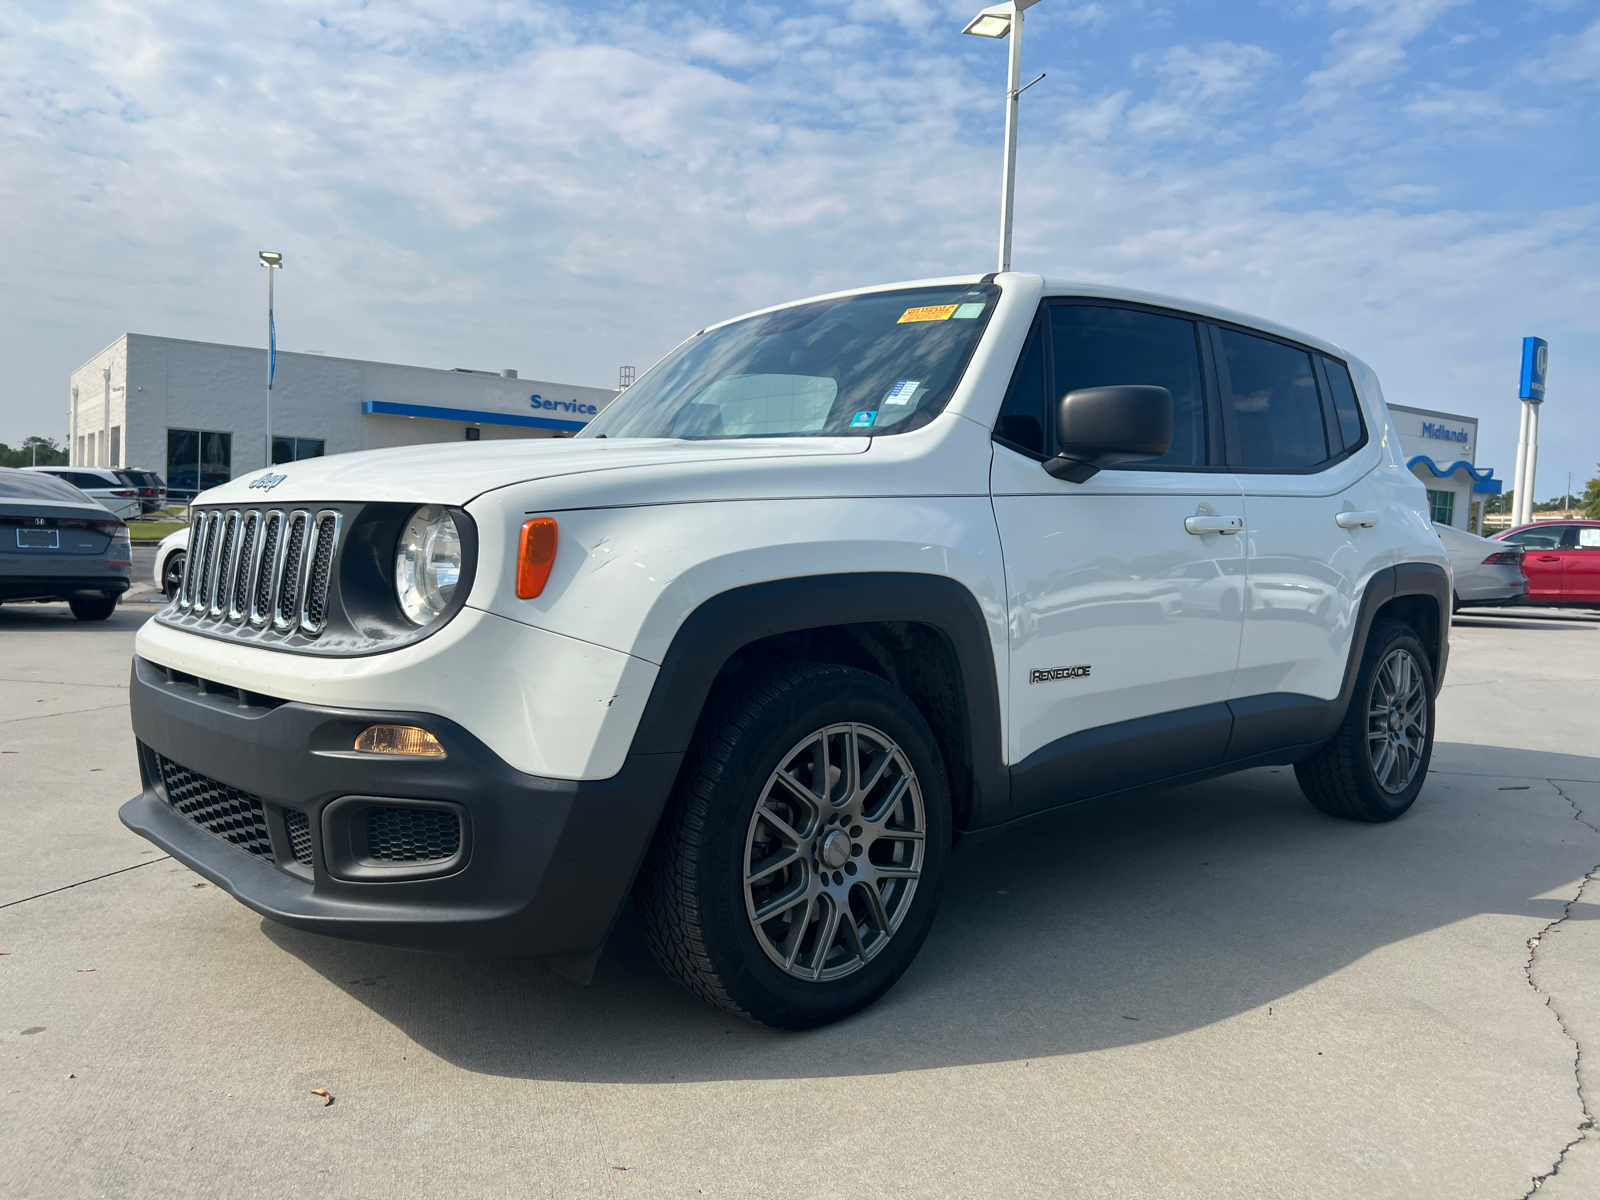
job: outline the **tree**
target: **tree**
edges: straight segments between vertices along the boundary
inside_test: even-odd
[[[14,449],[0,442],[0,466],[13,467],[67,465],[68,455],[52,438],[31,436],[24,439],[20,447]]]
[[[1582,498],[1585,515],[1591,519],[1600,520],[1600,474],[1587,482]],[[1600,471],[1600,464],[1597,464],[1597,471]]]

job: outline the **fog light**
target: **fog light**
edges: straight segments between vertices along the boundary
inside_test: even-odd
[[[445,757],[445,750],[435,737],[428,731],[419,727],[394,725],[375,725],[364,730],[355,740],[354,749],[358,751],[379,754],[431,757]]]

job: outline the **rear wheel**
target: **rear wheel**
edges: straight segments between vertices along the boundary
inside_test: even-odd
[[[69,599],[69,606],[74,617],[82,621],[96,621],[108,619],[114,613],[117,603],[116,597],[105,597],[101,598]]]
[[[1434,683],[1428,656],[1412,628],[1398,621],[1384,620],[1372,626],[1349,707],[1337,733],[1319,752],[1294,767],[1303,792],[1315,807],[1336,817],[1373,822],[1393,820],[1409,809],[1423,786],[1434,743]]]
[[[172,552],[166,561],[162,577],[164,594],[169,602],[176,599],[181,588],[186,560],[186,552],[181,550]]]
[[[854,668],[809,663],[778,671],[719,707],[702,726],[635,892],[653,952],[665,970],[691,991],[716,1006],[780,1028],[808,1028],[841,1019],[873,1002],[893,985],[919,950],[934,917],[951,836],[948,786],[931,730],[907,698],[883,680]]]

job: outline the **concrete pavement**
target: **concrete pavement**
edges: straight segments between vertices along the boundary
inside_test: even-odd
[[[1600,760],[1592,730],[1600,679],[1600,619],[1469,613],[1457,620],[1433,774],[1412,814],[1388,827],[1337,822],[1310,809],[1283,768],[1061,813],[1031,829],[960,853],[935,930],[908,976],[875,1008],[829,1030],[782,1035],[721,1016],[679,991],[656,970],[628,917],[587,989],[523,961],[459,961],[341,943],[270,925],[120,827],[114,810],[137,786],[125,706],[133,605],[102,626],[81,625],[47,607],[2,608],[0,619],[0,995],[1,1128],[7,1130],[3,1196],[414,1196],[1035,1197],[1519,1197],[1600,1195],[1600,1154],[1582,1095],[1597,1096],[1592,1046],[1600,1045],[1600,883],[1583,884],[1600,859]]]

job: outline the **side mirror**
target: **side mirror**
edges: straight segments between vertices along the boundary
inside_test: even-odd
[[[1081,484],[1106,467],[1127,461],[1160,457],[1170,449],[1173,427],[1173,398],[1166,388],[1143,385],[1123,385],[1078,389],[1060,398],[1056,418],[1059,456],[1045,461],[1044,468],[1054,478]]]

